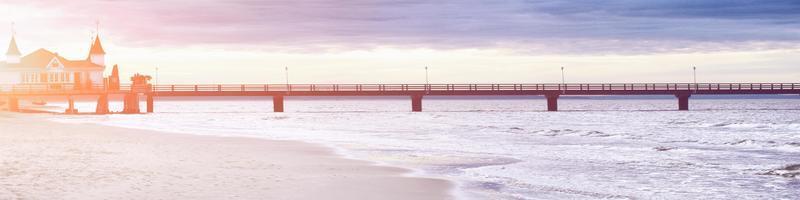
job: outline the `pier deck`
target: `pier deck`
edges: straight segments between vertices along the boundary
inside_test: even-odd
[[[147,95],[147,112],[154,112],[154,96],[180,96],[189,97],[212,96],[273,96],[274,111],[283,112],[284,96],[410,96],[412,103],[412,111],[422,111],[422,100],[424,96],[494,96],[537,95],[546,96],[549,111],[558,111],[558,97],[566,95],[674,95],[678,100],[678,110],[689,110],[689,99],[692,95],[781,94],[800,94],[800,83],[634,83],[598,83],[596,84],[287,84],[223,84],[138,86],[124,85],[118,90],[108,90],[99,85],[91,89],[75,90],[68,85],[62,85],[56,88],[49,85],[28,85],[0,86],[0,96],[8,97],[9,110],[16,110],[19,98],[39,96],[63,96],[69,100],[74,96],[98,96],[98,113],[108,112],[108,95],[124,94],[126,103],[125,112],[139,112],[138,103],[138,95]]]

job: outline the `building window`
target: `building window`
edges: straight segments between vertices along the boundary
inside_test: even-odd
[[[32,73],[23,73],[24,79],[25,79],[24,82],[27,83],[31,83],[35,82],[35,75]]]

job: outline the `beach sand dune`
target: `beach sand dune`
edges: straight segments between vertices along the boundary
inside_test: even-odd
[[[376,166],[368,162],[341,158],[325,147],[300,142],[172,134],[87,124],[66,124],[51,122],[33,117],[0,112],[0,199],[452,199],[449,193],[452,183],[441,179],[406,177],[402,175],[410,171],[400,168]]]

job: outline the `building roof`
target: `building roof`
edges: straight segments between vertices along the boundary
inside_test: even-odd
[[[63,65],[65,70],[103,70],[104,66],[99,65],[95,64],[88,60],[69,60],[57,54],[44,49],[39,49],[21,58],[18,64],[4,62],[0,63],[0,68],[25,70],[23,69],[40,69],[47,68],[48,66],[54,58],[57,59],[60,64]]]
[[[105,54],[105,52],[101,44],[100,39],[98,34],[95,38],[95,41],[94,41],[90,50],[90,55],[97,54]]]
[[[20,51],[19,50],[14,36],[12,36],[8,49],[6,55],[17,55],[17,56],[21,55]]]

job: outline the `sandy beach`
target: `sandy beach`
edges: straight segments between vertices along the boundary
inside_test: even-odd
[[[7,113],[0,113],[0,199],[452,199],[450,192],[452,184],[445,180],[404,176],[409,170],[391,167],[376,166],[369,162],[341,158],[325,147],[301,142],[264,140],[260,139],[185,135],[119,128],[88,124],[65,124],[46,121],[35,116]]]

